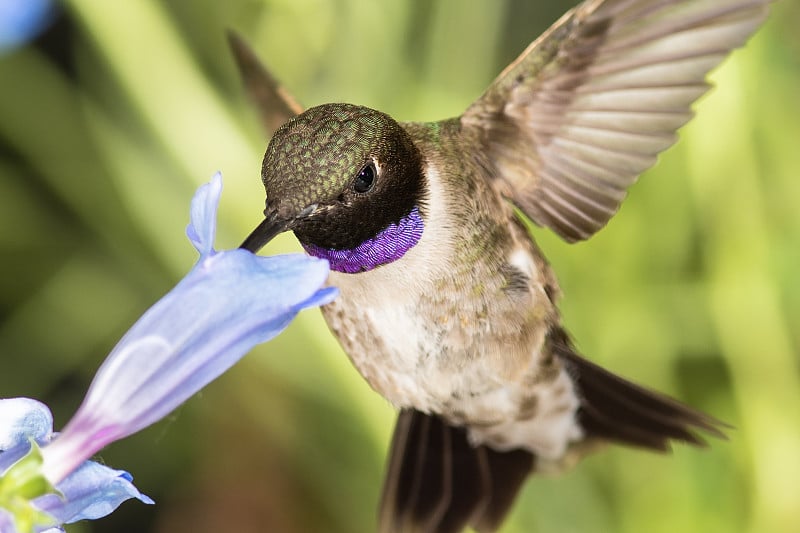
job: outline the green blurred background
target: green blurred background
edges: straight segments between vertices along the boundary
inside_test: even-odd
[[[226,27],[240,31],[305,107],[335,100],[359,103],[388,112],[400,120],[431,120],[459,114],[506,64],[574,2],[497,1],[145,0],[114,2],[75,0],[64,3],[56,23],[34,45],[0,56],[0,397],[32,396],[50,404],[60,428],[76,408],[98,365],[124,331],[192,266],[196,255],[183,235],[192,191],[219,169],[226,175],[217,247],[234,247],[260,219],[264,199],[258,172],[267,139],[242,91],[224,36]],[[609,227],[587,243],[571,246],[540,230],[535,235],[561,275],[565,321],[583,352],[613,370],[674,395],[731,423],[730,441],[715,441],[705,452],[678,446],[670,457],[617,448],[592,456],[564,477],[531,479],[503,532],[800,532],[800,332],[800,148],[800,2],[782,1],[764,28],[713,75],[717,88],[697,105],[698,118],[682,131],[680,142],[641,180]],[[103,462],[132,471],[139,487],[158,502],[152,507],[129,501],[107,519],[70,526],[68,532],[361,532],[372,531],[385,454],[393,422],[393,410],[359,378],[315,311],[304,313],[281,337],[259,348],[165,421],[101,452]],[[263,253],[300,249],[287,234]]]

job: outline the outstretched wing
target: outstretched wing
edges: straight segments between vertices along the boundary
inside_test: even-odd
[[[230,29],[227,34],[230,48],[234,56],[247,93],[255,105],[260,115],[262,124],[267,132],[272,134],[283,124],[293,117],[303,112],[303,108],[283,87],[258,59],[255,54],[241,37]]]
[[[676,130],[692,117],[691,104],[709,89],[705,77],[733,49],[742,45],[766,17],[770,0],[588,0],[566,14],[507,67],[461,118],[464,128],[475,129],[484,141],[502,192],[530,218],[571,242],[589,238],[609,221],[640,174],[655,163],[657,155],[676,141]]]

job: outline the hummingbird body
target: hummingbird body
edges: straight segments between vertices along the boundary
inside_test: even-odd
[[[340,298],[322,309],[324,316],[355,365],[372,387],[398,408],[414,408],[424,412],[440,414],[451,423],[471,427],[470,439],[502,449],[524,447],[544,458],[557,459],[570,441],[581,438],[573,417],[579,402],[566,371],[543,349],[547,331],[559,318],[553,299],[559,293],[553,273],[513,211],[484,175],[480,154],[465,153],[457,120],[442,123],[403,125],[423,155],[426,194],[421,205],[425,227],[419,242],[399,259],[356,275],[334,271],[329,282],[340,289]]]
[[[270,141],[261,170],[267,196],[264,220],[241,246],[255,252],[279,232],[292,230],[308,253],[330,260],[330,283],[341,290],[338,299],[322,308],[326,321],[359,372],[377,392],[399,409],[381,505],[379,527],[383,533],[455,533],[470,525],[482,532],[498,528],[525,478],[532,472],[562,469],[602,443],[616,443],[665,452],[673,440],[703,446],[698,430],[722,437],[717,420],[604,370],[577,354],[561,323],[556,304],[561,293],[554,274],[520,219],[524,216],[571,242],[587,239],[609,222],[639,174],[655,163],[657,155],[676,141],[675,131],[692,117],[691,104],[709,88],[704,76],[734,48],[743,44],[766,16],[768,0],[587,0],[566,14],[516,59],[460,117],[433,123],[399,123],[380,111],[348,104],[326,104],[302,111],[234,38],[232,44],[249,87],[261,105],[265,125],[287,119]]]

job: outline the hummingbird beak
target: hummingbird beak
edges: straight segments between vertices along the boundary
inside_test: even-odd
[[[279,218],[276,212],[267,212],[265,218],[250,234],[239,247],[247,250],[255,254],[277,235],[292,228],[295,222],[300,219],[307,217],[317,208],[317,203],[307,207],[300,213],[296,217],[287,219]]]
[[[280,233],[287,230],[291,221],[277,219],[274,213],[265,218],[250,234],[239,247],[254,253],[256,253],[271,240]]]

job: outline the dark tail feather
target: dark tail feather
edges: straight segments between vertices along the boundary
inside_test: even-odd
[[[505,516],[524,480],[533,468],[534,458],[532,454],[522,451],[498,452],[483,446],[474,447],[468,442],[466,429],[448,425],[439,417],[411,410],[405,410],[400,413],[393,438],[389,464],[380,508],[379,529],[382,533],[457,533],[472,524],[480,532],[494,531]]]
[[[489,465],[490,479],[490,499],[483,511],[471,524],[476,530],[482,533],[494,531],[498,529],[512,505],[523,483],[534,467],[534,455],[524,450],[513,450],[506,452],[499,452],[483,446],[486,453]]]
[[[643,388],[609,372],[576,354],[565,332],[559,328],[551,332],[548,340],[553,351],[563,362],[575,380],[582,401],[578,413],[578,420],[589,438],[596,438],[661,451],[669,451],[672,439],[698,446],[706,446],[705,441],[696,433],[705,432],[718,438],[726,438],[721,429],[727,425],[710,416],[687,406],[665,395]]]

